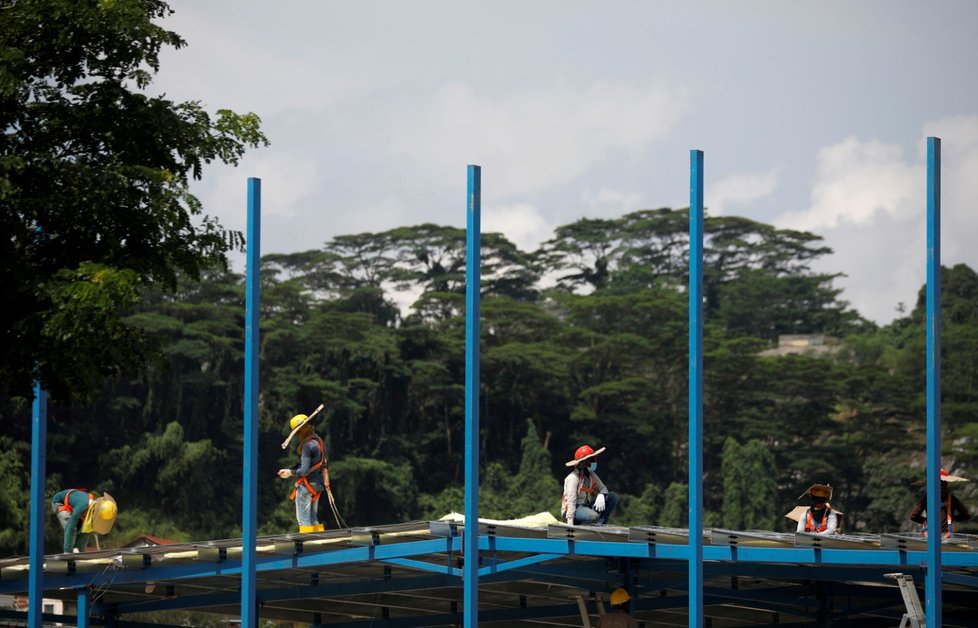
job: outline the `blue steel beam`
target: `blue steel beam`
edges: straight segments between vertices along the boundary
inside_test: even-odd
[[[733,561],[749,563],[797,563],[803,565],[867,565],[917,567],[926,560],[926,552],[920,551],[790,548],[703,546],[703,561]],[[649,545],[641,543],[627,543],[603,541],[571,541],[564,539],[540,539],[495,537],[495,550],[534,553],[545,553],[580,556],[599,556],[629,558],[657,558],[689,560],[689,545]],[[951,567],[978,567],[978,552],[948,552],[943,557],[943,565]],[[488,540],[482,538],[479,546],[488,550]]]
[[[354,547],[336,551],[305,554],[295,557],[272,557],[259,559],[255,570],[261,572],[295,569],[305,569],[391,559],[410,556],[423,556],[427,554],[458,551],[461,547],[461,539],[456,537],[425,540],[386,546]],[[47,578],[44,585],[48,589],[75,588],[86,586],[96,587],[126,584],[213,577],[218,576],[241,577],[242,565],[240,560],[228,560],[218,563],[196,562],[170,566],[156,566],[143,569],[122,569]],[[2,580],[0,584],[0,594],[23,592],[23,580]]]
[[[43,568],[44,552],[44,529],[46,474],[47,406],[47,395],[39,383],[35,382],[32,412],[31,488],[30,502],[29,545],[30,571],[29,578],[29,604],[28,608],[29,626],[40,626],[42,622],[42,603],[44,588]]]
[[[927,502],[928,527],[929,531],[925,580],[925,615],[928,628],[936,628],[942,626],[941,609],[941,523],[938,519],[940,514],[941,422],[940,333],[941,317],[940,298],[941,292],[940,269],[941,250],[940,241],[940,179],[941,163],[940,138],[927,137],[927,277],[926,300],[927,308],[926,359],[926,372]]]
[[[864,568],[863,577],[871,575],[874,569],[893,568],[917,570],[928,559],[925,551],[740,547],[735,552],[727,546],[704,546],[707,572],[764,576],[765,572],[787,578],[798,577],[829,580],[846,579],[848,571],[839,572],[838,565]],[[554,539],[525,539],[496,537],[495,543],[497,551],[600,557],[644,559],[639,568],[681,570],[688,559],[689,548],[685,545],[659,545]],[[459,551],[462,543],[460,537],[448,537],[373,547],[354,547],[333,551],[304,554],[296,557],[270,556],[259,559],[257,572],[294,569],[307,569],[370,561],[379,561]],[[46,589],[83,587],[222,576],[241,577],[241,561],[228,560],[220,563],[199,562],[134,569],[115,569],[102,573],[80,573],[64,576],[48,576],[45,580]],[[943,567],[978,569],[978,552],[949,552],[943,556]],[[26,589],[24,579],[0,580],[0,593],[20,593]],[[554,576],[564,570],[563,566],[536,565],[526,571],[553,569]],[[479,549],[487,550],[488,538],[481,537]],[[792,564],[786,571],[784,563]]]
[[[476,628],[478,624],[478,554],[479,444],[480,324],[481,251],[481,167],[469,164],[467,189],[466,332],[465,419],[465,464],[464,587],[464,601],[463,608],[465,628]]]
[[[703,152],[699,150],[690,150],[690,202],[689,291],[689,424],[688,428],[689,474],[689,546],[689,601],[689,627],[700,628],[703,624],[703,490],[702,483],[703,461],[703,314],[702,306],[703,260]]]
[[[408,568],[460,577],[464,574],[462,569],[454,568],[445,564],[440,564],[405,558],[393,558],[382,561],[385,563]]]
[[[249,177],[247,189],[247,220],[245,344],[243,482],[242,543],[241,628],[257,628],[256,582],[256,570],[258,431],[259,365],[260,345],[260,261],[261,179]]]
[[[555,554],[536,554],[538,555],[529,556],[504,562],[497,563],[481,568],[479,571],[480,576],[486,576],[496,573],[524,567],[555,559],[561,557],[561,555]]]

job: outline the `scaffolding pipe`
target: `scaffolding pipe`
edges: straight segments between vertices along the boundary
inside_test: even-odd
[[[704,219],[703,204],[703,150],[690,150],[690,209],[689,284],[689,431],[688,436],[689,458],[689,512],[688,625],[692,628],[703,627],[703,489],[702,485],[703,457],[703,313],[702,304]]]
[[[468,165],[467,205],[466,316],[465,434],[465,514],[463,551],[465,556],[463,573],[464,581],[464,598],[463,602],[464,624],[466,628],[478,628],[478,534],[479,464],[479,392],[480,330],[481,238],[480,234],[481,190],[481,168],[476,165]]]
[[[941,510],[940,487],[941,417],[940,340],[941,313],[940,302],[941,289],[940,234],[940,200],[941,140],[936,137],[927,137],[927,286],[926,382],[927,412],[926,420],[927,454],[927,524],[928,528],[927,563],[925,578],[926,603],[925,610],[927,628],[939,628],[942,624],[941,605],[942,601]]]
[[[260,339],[260,257],[261,179],[252,177],[248,179],[247,197],[248,215],[246,254],[245,370],[244,381],[244,420],[242,546],[241,620],[242,628],[257,628],[256,575],[258,428],[259,367]]]
[[[41,386],[40,382],[36,380],[34,388],[34,399],[32,409],[31,489],[30,499],[29,584],[28,626],[33,628],[42,626],[42,602],[44,590],[43,582],[45,500],[46,476],[47,404],[47,393]]]

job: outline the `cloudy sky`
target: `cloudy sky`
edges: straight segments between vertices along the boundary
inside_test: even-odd
[[[943,142],[943,262],[978,264],[978,1],[628,2],[497,0],[479,3],[462,1],[169,0],[175,13],[165,24],[188,40],[186,49],[164,52],[155,88],[178,100],[200,100],[208,108],[259,113],[272,146],[251,152],[236,169],[213,165],[194,188],[207,210],[229,227],[244,230],[246,177],[263,179],[263,253],[316,249],[335,236],[431,222],[465,227],[466,164],[483,166],[483,231],[501,231],[526,251],[550,237],[554,227],[585,217],[614,217],[643,208],[688,206],[689,149],[705,150],[705,201],[710,215],[731,214],[820,234],[835,251],[819,269],[843,274],[844,297],[868,318],[887,324],[901,302],[911,307],[925,278],[925,137],[936,134]]]

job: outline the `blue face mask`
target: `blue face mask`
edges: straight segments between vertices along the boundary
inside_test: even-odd
[[[588,465],[588,469],[590,472],[594,472],[595,471],[597,467],[597,463],[595,462],[593,462]]]

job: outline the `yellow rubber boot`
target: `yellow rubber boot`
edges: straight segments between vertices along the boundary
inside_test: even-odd
[[[312,525],[308,526],[300,525],[299,528],[299,532],[302,533],[308,533],[316,531],[316,526]]]
[[[325,528],[324,524],[317,524],[314,526],[314,531],[321,532],[325,531]]]

